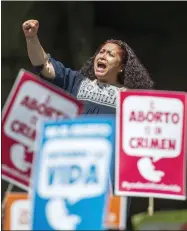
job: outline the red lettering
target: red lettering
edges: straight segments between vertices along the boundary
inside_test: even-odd
[[[153,112],[148,112],[146,116],[146,120],[149,122],[152,122],[154,120],[154,116]]]
[[[130,141],[130,147],[132,148],[136,148],[134,145],[134,140],[136,143],[135,138],[131,138]]]
[[[52,117],[53,111],[54,110],[50,107],[46,108],[46,111],[45,112],[47,117]]]
[[[138,116],[138,120],[139,122],[143,122],[145,118],[144,117],[144,112],[143,111],[139,111]]]
[[[38,109],[39,114],[46,115],[46,106],[43,104],[39,104],[41,105],[38,105],[37,111]]]
[[[37,100],[35,99],[31,99],[29,105],[28,103],[28,108],[32,110],[38,109],[37,108]]]
[[[29,217],[30,219],[30,214],[28,210],[24,209],[23,209],[20,214],[19,221],[20,224],[29,224],[29,219],[30,221]]]
[[[162,114],[162,112],[156,112],[154,117],[156,122],[162,122],[161,118]]]
[[[135,112],[133,111],[132,110],[129,121],[136,121]]]
[[[169,120],[168,116],[171,114],[169,112],[165,112],[166,120],[165,120],[167,124],[168,122],[168,118]]]
[[[130,115],[129,121],[144,122],[150,122],[168,123],[172,123],[176,124],[178,123],[180,119],[178,114],[177,113],[163,112],[156,112],[150,111],[146,112],[140,111],[132,111]]]
[[[141,148],[144,149],[157,149],[164,150],[162,149],[171,150],[175,150],[176,146],[176,141],[174,140],[167,139],[149,138],[136,137],[132,137],[129,142],[130,147],[133,149]]]
[[[176,148],[176,140],[169,140],[169,149],[171,150],[175,150]]]
[[[25,136],[30,139],[35,140],[36,132],[36,130],[28,126],[28,125],[21,122],[17,120],[16,120],[12,122],[11,127],[12,131],[15,131],[13,132],[18,133],[24,136]]]
[[[36,111],[41,115],[48,117],[55,117],[57,119],[60,117],[64,117],[64,113],[61,112],[57,110],[56,109],[49,106],[45,103],[40,104],[37,100],[38,99],[32,98],[28,97],[30,96],[25,96],[23,100],[21,101],[21,105],[22,105],[29,109],[30,110],[34,110]]]
[[[137,141],[137,146],[141,148],[143,148],[143,138],[138,138]]]
[[[151,139],[151,148],[158,148],[159,146],[159,144],[158,141],[159,143],[158,139]]]
[[[172,114],[172,121],[175,125],[176,124],[179,122],[179,115],[177,113],[173,113],[175,114]]]
[[[17,132],[15,133],[19,132],[19,121],[16,120],[11,123],[11,127],[12,131]]]
[[[29,96],[25,96],[25,98],[21,101],[21,105],[23,105],[27,107],[29,99]]]

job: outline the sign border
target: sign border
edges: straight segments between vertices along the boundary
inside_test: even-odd
[[[154,90],[126,90],[134,95],[133,93],[137,93],[137,95],[143,96],[146,94],[152,96],[156,93],[157,94],[167,95],[172,93],[172,94],[180,96],[184,96],[184,122],[183,126],[184,132],[184,142],[183,146],[184,150],[184,161],[183,166],[184,185],[186,185],[187,174],[186,173],[185,168],[186,170],[187,152],[187,101],[187,92],[178,91],[174,91]],[[184,196],[180,195],[170,195],[162,193],[154,193],[134,192],[129,192],[121,191],[119,188],[119,170],[115,171],[115,181],[114,194],[118,196],[146,197],[150,197],[166,199],[182,200],[186,200],[187,196],[186,195],[187,190],[185,186],[184,191]],[[120,159],[120,134],[119,136],[120,130],[120,122],[121,106],[120,108],[121,102],[121,97],[124,92],[119,92],[117,99],[116,118],[116,143],[115,152],[116,156],[115,161],[115,169],[119,169]]]
[[[69,100],[70,100],[76,104],[78,108],[77,115],[78,116],[80,116],[83,111],[83,104],[79,101],[78,101],[72,96],[66,92],[63,92],[63,89],[60,88],[56,86],[50,85],[44,80],[40,77],[38,77],[34,74],[31,72],[25,70],[24,68],[20,69],[12,87],[5,103],[2,110],[2,122],[6,122],[4,121],[9,112],[12,109],[13,105],[14,104],[10,105],[12,100],[14,99],[14,101],[22,85],[20,83],[23,78],[24,81],[24,76],[26,73],[28,80],[24,82],[31,81],[39,84],[37,85],[41,85],[52,91],[59,95],[60,91],[64,93],[64,97]],[[6,175],[2,174],[1,173],[1,178],[5,181],[9,183],[26,191],[28,191],[30,187],[30,183],[29,181],[28,186],[25,186],[25,184],[18,182],[15,180]],[[30,177],[30,181],[32,180],[31,175],[32,177],[32,173],[31,173]],[[31,78],[36,80],[32,81],[34,80],[29,80]],[[5,127],[2,127],[2,132],[4,128]],[[41,82],[44,84],[42,84],[38,83]],[[33,152],[33,156],[34,157],[34,153]],[[33,161],[34,161],[34,159],[33,157]],[[32,171],[32,167],[31,170]]]

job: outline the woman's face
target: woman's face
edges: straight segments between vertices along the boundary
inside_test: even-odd
[[[117,80],[117,76],[119,72],[122,72],[122,56],[124,51],[116,44],[112,43],[107,43],[103,46],[102,46],[100,50],[96,56],[94,62],[94,71],[95,75],[99,80],[110,83],[115,83]]]

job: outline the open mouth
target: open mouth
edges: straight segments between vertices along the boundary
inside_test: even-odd
[[[97,64],[97,69],[101,71],[106,69],[107,65],[104,63],[100,61],[98,61]]]

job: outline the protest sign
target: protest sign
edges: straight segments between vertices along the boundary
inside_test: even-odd
[[[123,195],[149,197],[153,197],[184,200],[186,197],[186,128],[187,124],[186,111],[187,94],[181,92],[155,91],[128,91],[120,93],[117,112],[117,123],[116,152],[117,156],[116,161],[116,180],[115,191],[116,195]]]
[[[31,207],[30,198],[29,198],[27,193],[9,193],[7,197],[7,202],[5,207],[4,226],[3,224],[4,230],[30,230],[31,224]],[[106,214],[105,227],[108,229],[117,229],[124,230],[126,226],[126,222],[127,202],[127,198],[114,196],[111,195],[108,199],[108,205]]]
[[[106,228],[109,229],[125,230],[126,226],[127,205],[127,199],[126,197],[122,197],[111,195],[110,195],[108,199],[108,207],[106,219],[105,224]]]
[[[3,224],[4,230],[31,230],[30,227],[30,202],[28,199],[27,193],[9,193],[7,197],[7,202],[5,207],[4,226]]]
[[[30,180],[32,160],[33,158],[34,144],[37,132],[36,127],[40,119],[53,119],[74,118],[79,115],[82,109],[82,104],[73,98],[63,92],[63,90],[58,88],[39,78],[28,72],[21,70],[18,75],[18,77],[13,87],[3,110],[2,119],[2,178],[7,181],[23,189],[27,190],[29,186]]]
[[[106,216],[106,210],[109,181],[110,162],[113,153],[115,132],[114,125],[114,118],[102,117],[80,117],[73,120],[67,120],[56,122],[46,122],[41,125],[41,132],[33,167],[33,187],[31,195],[32,205],[32,230],[101,230],[104,225],[104,219]]]

